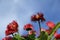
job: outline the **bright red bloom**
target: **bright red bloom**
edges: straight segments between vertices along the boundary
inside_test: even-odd
[[[13,40],[13,38],[9,36],[10,37],[6,37],[1,40]]]
[[[31,20],[33,21],[37,21],[41,20],[41,22],[46,20],[45,19],[43,16],[45,16],[41,13],[37,13],[36,15],[31,16]]]
[[[15,21],[11,22],[11,23],[7,25],[7,29],[11,30],[15,30],[18,29],[18,23]]]
[[[60,34],[56,33],[54,35],[56,39],[60,39]]]
[[[33,30],[33,25],[31,24],[27,24],[24,26],[24,30],[30,31],[28,30]]]
[[[52,29],[56,26],[55,25],[53,22],[49,21],[45,24],[50,28]]]
[[[11,23],[7,25],[7,30],[5,32],[6,35],[8,35],[12,34],[16,32],[18,32],[18,25],[16,21],[15,21],[11,22]]]
[[[19,31],[17,30],[19,29],[13,30],[8,30],[8,28],[5,32],[6,36],[12,34]]]

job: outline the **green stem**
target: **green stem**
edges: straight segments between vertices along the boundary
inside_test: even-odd
[[[41,34],[41,28],[40,21],[38,21],[40,32]]]
[[[51,39],[57,29],[60,28],[60,23],[59,21],[53,29],[49,37],[48,36],[48,40],[52,40]]]

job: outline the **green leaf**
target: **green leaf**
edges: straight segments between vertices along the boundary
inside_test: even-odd
[[[14,40],[19,40],[14,37],[13,38],[13,39]]]
[[[13,38],[13,40],[17,39],[18,40],[23,40],[25,39],[18,34],[15,34]]]
[[[28,35],[28,39],[31,40],[35,40],[35,34],[31,34],[33,35]]]
[[[55,38],[54,40],[56,40]]]
[[[39,40],[37,37],[35,40]]]
[[[48,36],[47,32],[42,31],[39,37],[39,40],[47,40]]]

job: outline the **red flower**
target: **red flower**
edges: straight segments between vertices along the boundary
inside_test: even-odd
[[[13,40],[12,37],[8,36],[10,37],[6,37],[1,40]]]
[[[18,29],[14,30],[8,30],[8,28],[5,32],[6,36],[14,33],[18,31]]]
[[[14,30],[18,29],[18,25],[16,21],[15,21],[11,22],[11,23],[7,25],[7,29],[12,30]]]
[[[44,18],[42,13],[38,13],[35,15],[31,16],[31,20],[33,21],[37,21],[41,20],[41,22],[46,20],[44,19],[46,18]]]
[[[45,24],[50,28],[52,29],[56,26],[55,25],[53,22],[49,21]]]
[[[30,31],[28,30],[33,30],[33,25],[31,24],[27,24],[24,26],[24,30]]]
[[[5,32],[6,35],[8,35],[12,34],[16,32],[18,32],[18,25],[16,21],[15,21],[11,22],[11,23],[7,25],[7,30]]]
[[[60,39],[60,34],[56,33],[54,35],[56,39]]]

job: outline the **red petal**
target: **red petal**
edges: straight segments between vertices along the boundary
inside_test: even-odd
[[[49,21],[45,24],[50,28],[54,28],[55,26],[55,24],[53,22]]]

